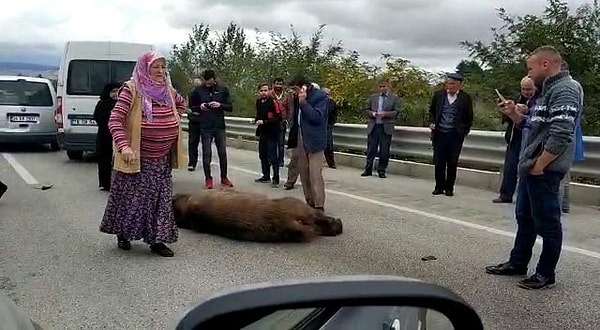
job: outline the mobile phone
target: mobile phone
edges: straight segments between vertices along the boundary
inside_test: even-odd
[[[497,90],[499,89],[495,89],[495,91],[498,96],[502,102],[506,102],[506,98]]]

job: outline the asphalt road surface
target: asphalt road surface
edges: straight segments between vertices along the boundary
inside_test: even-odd
[[[343,219],[345,232],[342,236],[322,239],[308,245],[283,245],[244,243],[186,231],[180,231],[180,240],[171,246],[176,254],[174,258],[163,258],[149,253],[148,247],[138,241],[130,252],[118,250],[114,236],[99,233],[98,228],[108,194],[97,190],[96,164],[89,162],[68,161],[65,153],[40,151],[14,152],[7,150],[0,158],[0,176],[10,189],[0,201],[0,287],[46,329],[164,329],[200,296],[228,286],[261,281],[294,277],[348,274],[380,274],[413,277],[447,286],[465,298],[482,316],[487,329],[597,329],[600,322],[600,211],[590,208],[574,207],[564,220],[567,246],[559,265],[557,286],[553,289],[533,292],[517,288],[517,278],[493,277],[484,273],[484,265],[504,261],[512,244],[511,234],[514,230],[513,205],[492,205],[493,193],[458,186],[455,197],[431,196],[432,182],[391,175],[386,179],[360,177],[360,170],[348,168],[324,169],[327,188],[326,210]],[[258,176],[259,163],[256,152],[229,149],[230,176],[237,189],[265,193],[274,196],[292,195],[302,198],[301,186],[289,192],[253,182]],[[183,170],[174,172],[174,191],[188,191],[204,186],[200,167],[194,174]],[[52,189],[40,190],[38,184],[52,184]],[[213,164],[213,175],[218,178],[218,165]],[[436,260],[422,261],[425,256],[435,256]],[[537,244],[534,261],[540,256]]]

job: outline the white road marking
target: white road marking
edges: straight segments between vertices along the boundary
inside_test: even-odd
[[[326,192],[332,194],[371,204],[376,205],[419,216],[440,221],[487,232],[495,235],[507,237],[514,239],[515,233],[502,230],[495,228],[460,220],[423,211],[380,201],[373,199],[330,189],[325,189]],[[597,259],[600,259],[600,252],[593,251],[566,245],[563,245],[563,250],[589,257]],[[238,171],[254,175],[261,175],[258,172],[245,169],[245,168],[229,165],[228,168]],[[541,246],[543,241],[539,237],[536,241],[537,245]],[[300,183],[296,183],[296,185],[301,185]]]
[[[7,159],[6,160],[23,180],[29,185],[38,185],[39,183],[27,169],[22,165],[18,162],[14,156],[8,153],[2,153],[3,158]]]

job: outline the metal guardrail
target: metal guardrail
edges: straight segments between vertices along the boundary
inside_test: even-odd
[[[500,171],[503,165],[506,146],[503,131],[490,131],[472,130],[466,138],[460,158],[460,166],[474,169]],[[429,137],[429,129],[424,127],[396,126],[395,133],[392,140],[391,153],[393,158],[428,163],[432,163],[432,146]],[[571,174],[573,179],[578,178],[580,182],[587,182],[597,184],[600,180],[600,137],[584,136],[585,161],[573,165]],[[334,144],[337,151],[359,154],[366,154],[366,125],[356,124],[336,124],[334,131]],[[250,140],[256,140],[255,133],[256,126],[252,123],[253,119],[245,117],[226,117],[227,133],[228,137],[240,138]],[[187,131],[187,116],[183,115],[182,120],[183,128]]]

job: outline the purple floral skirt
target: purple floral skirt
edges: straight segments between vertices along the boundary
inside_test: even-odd
[[[172,203],[172,179],[169,155],[159,159],[141,158],[141,171],[137,173],[125,173],[117,171],[113,171],[111,187],[104,215],[100,225],[100,232],[117,235],[129,241],[142,240],[146,243],[172,243],[178,240],[178,230],[175,224]]]

